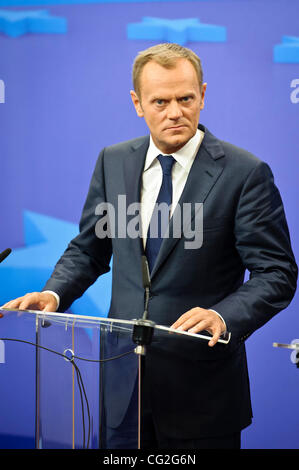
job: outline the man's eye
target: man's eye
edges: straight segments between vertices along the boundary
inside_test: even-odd
[[[191,100],[191,97],[189,96],[185,96],[187,97],[183,97],[182,100],[183,102],[187,102]]]
[[[162,99],[157,99],[156,102],[156,104],[161,106],[162,105],[166,102]]]

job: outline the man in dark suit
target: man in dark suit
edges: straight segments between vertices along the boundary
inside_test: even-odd
[[[244,340],[290,303],[296,288],[297,268],[292,251],[282,202],[268,165],[244,150],[217,139],[203,126],[198,124],[207,86],[203,82],[200,60],[192,51],[174,44],[162,44],[142,52],[136,58],[133,71],[134,89],[131,96],[138,116],[144,118],[150,130],[150,137],[144,137],[105,148],[101,153],[97,162],[80,222],[80,234],[70,243],[42,293],[32,293],[5,304],[8,308],[57,310],[64,311],[102,274],[108,271],[110,259],[113,253],[113,281],[109,317],[130,319],[140,317],[144,304],[144,292],[141,273],[141,255],[146,252],[151,269],[151,295],[149,303],[149,319],[157,323],[195,333],[206,330],[213,336],[209,342],[197,342],[188,350],[178,344],[166,351],[163,341],[156,341],[149,347],[145,360],[143,416],[144,420],[144,447],[199,448],[228,448],[240,446],[240,431],[251,422],[250,394]],[[128,210],[135,202],[141,202],[139,218],[141,237],[120,236],[119,195],[125,195],[126,217],[124,224],[128,227],[134,215]],[[160,233],[162,220],[158,218],[158,235],[152,236],[151,228],[156,202],[168,204],[169,237]],[[109,203],[114,209],[115,220],[108,222],[110,236],[104,237],[104,215],[99,216],[99,206]],[[226,347],[218,342],[220,335],[227,331],[231,332],[231,340]],[[189,219],[178,217],[185,204],[191,204]],[[179,237],[172,234],[179,219],[181,232]],[[244,271],[250,270],[250,279],[244,284]],[[197,209],[202,216],[202,226],[196,225],[199,219]],[[201,230],[203,239],[197,244]],[[189,235],[194,235],[193,245]],[[198,204],[203,204],[201,213]]]

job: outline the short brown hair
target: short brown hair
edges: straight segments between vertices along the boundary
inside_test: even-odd
[[[197,74],[200,88],[200,90],[203,82],[203,73],[200,59],[192,50],[174,43],[162,43],[147,49],[138,53],[133,64],[132,76],[133,80],[133,86],[136,93],[139,97],[140,91],[140,79],[141,73],[144,67],[148,62],[153,61],[166,68],[173,68],[175,65],[177,60],[181,58],[189,60],[194,67]]]

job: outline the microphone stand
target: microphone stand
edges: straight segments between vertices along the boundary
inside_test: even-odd
[[[144,312],[142,318],[137,320],[133,328],[133,342],[137,345],[135,349],[136,354],[144,356],[146,353],[146,347],[151,343],[153,335],[155,323],[149,320],[148,319],[148,307],[150,295],[150,291],[151,285],[149,269],[147,259],[144,254],[142,257],[142,271],[143,285],[145,292],[145,303]]]
[[[153,335],[155,323],[149,320],[148,319],[148,307],[150,296],[150,291],[151,285],[149,269],[147,259],[144,254],[142,257],[142,271],[143,285],[145,292],[144,312],[142,318],[136,320],[133,328],[132,339],[136,345],[135,352],[138,356],[138,428],[138,449],[141,449],[141,432],[142,410],[142,390],[143,386],[142,381],[142,372],[144,364],[146,352],[146,347],[151,343]]]

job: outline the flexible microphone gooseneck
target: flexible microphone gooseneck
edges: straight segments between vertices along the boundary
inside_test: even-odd
[[[135,350],[136,354],[145,355],[145,347],[151,343],[154,330],[155,323],[149,320],[148,319],[148,307],[150,296],[151,283],[148,263],[147,259],[144,254],[142,257],[142,273],[143,287],[145,291],[144,312],[142,318],[138,319],[134,325],[133,332],[133,342],[138,345]]]
[[[0,252],[0,263],[6,259],[10,254],[13,251],[9,248],[5,249],[1,254]]]
[[[151,283],[149,269],[149,267],[147,259],[145,255],[143,255],[142,258],[142,272],[143,286],[145,290],[145,304],[143,316],[143,320],[146,320],[148,316],[148,306],[150,293]]]

